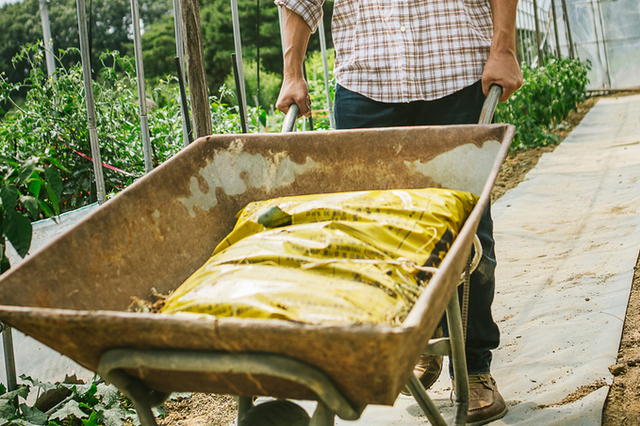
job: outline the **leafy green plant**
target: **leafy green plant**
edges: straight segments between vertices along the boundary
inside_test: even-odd
[[[114,386],[106,383],[99,376],[95,376],[89,383],[45,383],[24,375],[19,376],[24,383],[17,386],[16,390],[8,392],[4,386],[0,383],[0,426],[121,426],[125,424],[139,426],[140,422],[130,401]],[[30,406],[20,400],[26,400],[33,390],[37,390],[34,405]],[[162,417],[166,414],[162,407],[155,407],[152,411],[156,417]],[[177,399],[190,396],[190,393],[173,393],[169,399]]]
[[[0,155],[0,273],[4,273],[10,266],[6,253],[6,240],[10,242],[20,256],[24,257],[28,252],[31,245],[32,233],[31,221],[60,214],[60,202],[63,185],[58,168],[62,168],[55,159],[47,158],[32,157],[24,160],[16,160]]]
[[[522,87],[512,95],[508,102],[499,104],[495,116],[496,122],[510,123],[516,125],[516,134],[511,147],[515,150],[530,147],[557,143],[560,139],[548,130],[562,123],[571,110],[577,109],[577,104],[584,100],[588,83],[587,72],[590,67],[590,63],[569,59],[553,59],[541,67],[534,68],[528,65],[524,64],[522,68],[524,78]]]

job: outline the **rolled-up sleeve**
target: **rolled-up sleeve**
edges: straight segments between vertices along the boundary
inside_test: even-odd
[[[323,16],[323,11],[322,6],[325,0],[274,0],[276,5],[287,8],[300,16],[311,29],[314,34]]]

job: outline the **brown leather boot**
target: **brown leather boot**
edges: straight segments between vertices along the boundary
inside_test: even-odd
[[[478,375],[469,375],[469,406],[467,420],[467,425],[471,425],[476,426],[485,424],[501,418],[505,416],[508,410],[505,401],[498,391],[497,384],[490,374],[480,374]]]
[[[437,380],[441,374],[443,363],[443,356],[425,355],[421,355],[420,358],[413,371],[414,375],[418,378],[426,390],[430,388]],[[443,337],[443,331],[441,327],[438,327],[432,338],[439,338]],[[400,392],[404,395],[411,395],[410,391],[406,387]]]

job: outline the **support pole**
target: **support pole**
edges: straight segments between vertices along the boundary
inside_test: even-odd
[[[551,5],[553,21],[554,29],[554,33],[556,48],[556,55],[558,59],[561,59],[562,55],[561,54],[559,36],[558,28],[557,23],[557,13],[555,4],[555,0],[551,0]]]
[[[538,67],[542,67],[543,63],[542,62],[542,50],[540,44],[540,33],[538,13],[538,9],[537,0],[533,0],[534,16],[535,32],[535,36],[537,55],[537,61]]]
[[[572,34],[570,24],[570,20],[567,9],[566,0],[561,0],[562,4],[563,14],[566,26],[567,35],[569,47],[569,55],[571,59],[575,59],[576,57],[574,50],[574,47],[572,38]]]
[[[47,4],[47,0],[39,0],[41,18],[43,30],[43,36],[47,69],[48,75],[50,78],[54,78],[55,68],[55,61],[53,53],[53,42],[50,29],[48,9]]]
[[[146,99],[146,95],[142,54],[141,40],[140,23],[138,7],[138,0],[131,0],[131,6],[134,34],[134,45],[136,69],[137,84],[139,100],[140,122],[145,168],[145,173],[149,173],[153,168],[150,150],[151,152],[150,135],[148,121],[148,109]]]
[[[237,76],[239,80],[240,92],[237,94],[238,98],[238,104],[243,106],[240,111],[241,116],[244,118],[245,122],[248,122],[248,117],[246,107],[246,95],[245,82],[243,68],[242,50],[240,34],[240,29],[238,7],[237,0],[231,0],[231,7],[233,26],[235,52],[237,60],[238,72]]]
[[[12,331],[11,327],[0,322],[0,328],[3,340],[3,344],[5,364],[5,369],[7,381],[7,391],[14,391],[17,387],[17,383],[14,353],[13,346]]]
[[[198,0],[182,0],[183,35],[185,43],[185,56],[187,68],[187,76],[189,84],[189,95],[191,103],[193,119],[194,139],[213,134],[208,90],[206,82],[206,77],[202,37],[200,23]]]
[[[328,74],[329,74],[327,54],[326,42],[326,38],[324,26],[324,20],[320,20],[319,33],[321,49],[323,65],[324,79],[328,112],[329,114],[330,128],[335,129],[336,127],[333,105],[331,100],[329,84],[329,79]]]
[[[96,124],[95,106],[92,87],[90,60],[88,48],[88,38],[86,22],[86,8],[84,0],[76,0],[77,8],[80,45],[83,73],[88,123],[88,127],[91,147],[98,202],[102,205],[106,200],[105,186],[98,140]]]
[[[183,38],[181,0],[173,0],[174,14],[174,28],[176,43],[176,51],[177,63],[179,63],[178,72],[178,80],[184,82],[185,78],[184,67],[184,47]],[[183,140],[183,144],[186,148],[191,141],[190,128],[188,109],[188,104],[185,102],[186,98],[180,95],[180,102],[182,118]]]

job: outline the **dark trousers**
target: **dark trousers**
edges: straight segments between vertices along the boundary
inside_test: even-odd
[[[337,85],[335,95],[335,110],[337,129],[343,129],[427,125],[477,124],[485,97],[479,81],[451,95],[432,101],[419,101],[408,103],[386,103],[378,102]],[[481,374],[490,372],[491,350],[498,347],[500,335],[499,330],[492,317],[491,310],[495,287],[494,269],[496,265],[493,235],[493,223],[488,205],[480,221],[477,233],[483,249],[483,255],[478,267],[471,277],[467,331],[466,355],[469,374]],[[442,319],[446,336],[446,319]],[[462,285],[459,289],[462,298]]]

